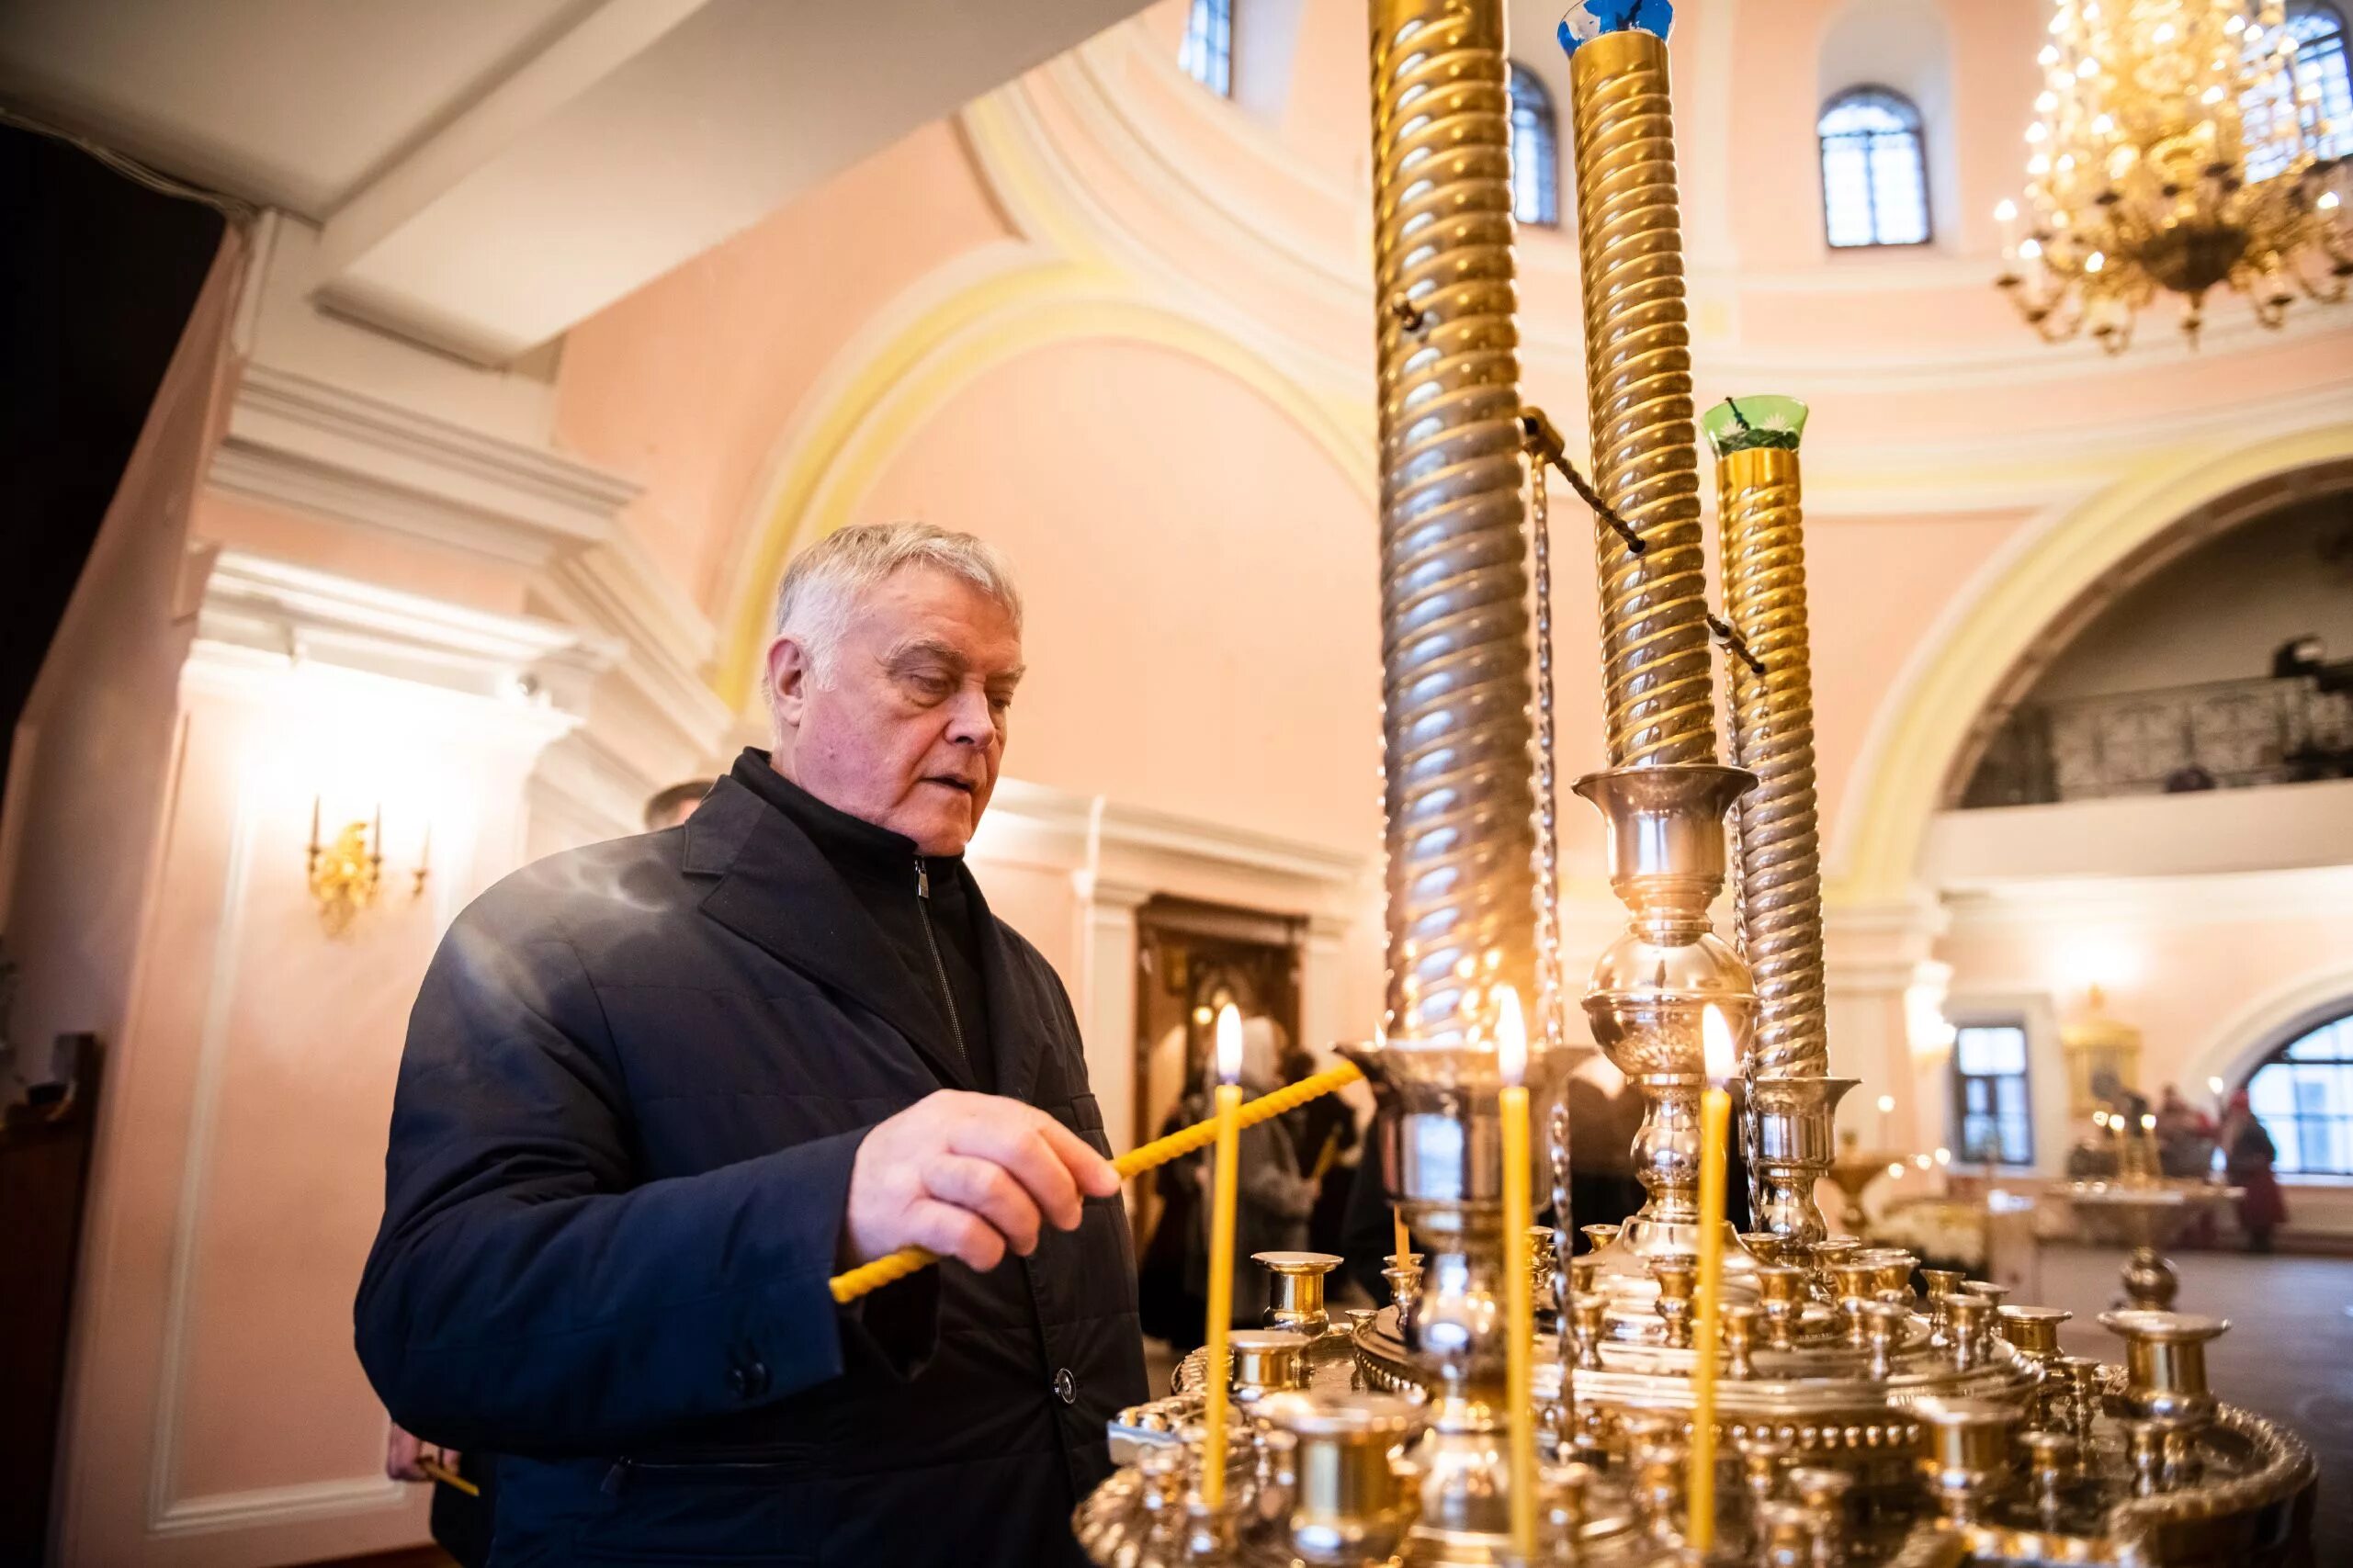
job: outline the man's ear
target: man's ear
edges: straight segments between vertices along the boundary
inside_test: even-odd
[[[769,705],[779,727],[797,730],[801,723],[814,673],[807,648],[795,637],[780,636],[773,639],[766,651],[766,671]]]

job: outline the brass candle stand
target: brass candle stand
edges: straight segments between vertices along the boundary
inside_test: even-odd
[[[2225,1325],[2155,1311],[2109,1314],[2121,1365],[2061,1353],[2058,1313],[1825,1228],[1812,1189],[1837,1168],[1829,1119],[1850,1081],[1828,1075],[1797,457],[1802,407],[1746,397],[1712,412],[1732,671],[1729,767],[1718,763],[1661,0],[1585,0],[1562,25],[1570,50],[1593,481],[1583,485],[1556,429],[1518,401],[1502,0],[1371,0],[1389,971],[1381,1039],[1350,1049],[1382,1105],[1374,1151],[1422,1251],[1386,1269],[1391,1301],[1333,1322],[1320,1254],[1262,1254],[1273,1303],[1264,1332],[1236,1335],[1224,1508],[1202,1506],[1203,1356],[1186,1358],[1167,1397],[1121,1414],[1109,1431],[1116,1471],[1076,1512],[1079,1541],[1105,1568],[1217,1563],[1356,1568],[1415,1565],[1765,1563],[1794,1568],[1983,1562],[2278,1565],[2291,1550],[2312,1458],[2293,1436],[2213,1398],[2202,1348]],[[1505,1387],[1497,1000],[1500,986],[1543,1000],[1556,984],[1536,900],[1552,897],[1549,709],[1531,723],[1552,683],[1531,650],[1522,444],[1595,509],[1608,767],[1575,785],[1607,821],[1611,879],[1630,922],[1596,964],[1584,1007],[1596,1043],[1646,1097],[1635,1153],[1646,1201],[1632,1216],[1568,1214],[1567,1116],[1546,1115],[1555,1205],[1531,1409],[1510,1409]],[[1748,1044],[1744,1136],[1756,1171],[1753,1228],[1726,1242],[1713,1408],[1694,1397],[1694,1252],[1723,1216],[1701,1213],[1695,1189],[1702,1015],[1713,1006]],[[1541,1434],[1533,1543],[1514,1543],[1507,1439],[1521,1422]],[[1568,1054],[1542,1006],[1525,1081],[1547,1111]],[[1717,1535],[1705,1554],[1689,1540],[1691,1486],[1713,1487]],[[1699,1419],[1714,1422],[1715,1473],[1689,1475],[1690,1438]],[[1710,906],[1731,878],[1737,945],[1710,929]],[[1545,574],[1536,574],[1533,622],[1549,626]]]

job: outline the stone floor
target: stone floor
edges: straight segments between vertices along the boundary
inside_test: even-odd
[[[2220,1398],[2290,1426],[2313,1448],[2321,1472],[2315,1515],[2315,1563],[2353,1564],[2353,1258],[2209,1253],[2180,1253],[2173,1258],[2182,1278],[2177,1310],[2226,1316],[2234,1326],[2209,1348],[2209,1376]],[[2077,1317],[2062,1330],[2063,1344],[2073,1353],[2121,1359],[2121,1343],[2095,1321],[2120,1292],[2121,1252],[2049,1246],[2042,1251],[2041,1303],[2073,1310]]]

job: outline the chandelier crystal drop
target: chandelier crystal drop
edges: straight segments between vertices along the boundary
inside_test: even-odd
[[[2346,211],[2347,159],[2319,156],[2332,143],[2316,84],[2298,85],[2294,39],[2275,0],[2056,0],[2039,61],[2044,82],[2028,130],[2023,201],[1999,204],[2006,265],[1997,283],[2045,342],[2065,341],[2087,330],[2110,354],[2128,346],[2136,314],[2164,292],[2183,298],[2182,331],[2195,344],[2209,291],[2222,285],[2245,297],[2260,324],[2277,328],[2298,297],[2327,304],[2343,300],[2353,265]]]

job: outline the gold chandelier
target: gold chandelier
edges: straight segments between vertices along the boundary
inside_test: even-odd
[[[2184,297],[2183,331],[2195,343],[2209,290],[2222,284],[2246,297],[2261,325],[2277,328],[2298,296],[2330,304],[2344,299],[2353,263],[2346,219],[2347,159],[2320,157],[2331,136],[2316,82],[2298,88],[2294,39],[2274,0],[2057,0],[2039,62],[2045,78],[2030,130],[2023,205],[2004,200],[1995,212],[2004,230],[2005,268],[1997,282],[2046,343],[2066,340],[2087,329],[2110,354],[2128,346],[2135,314],[2163,291]]]

